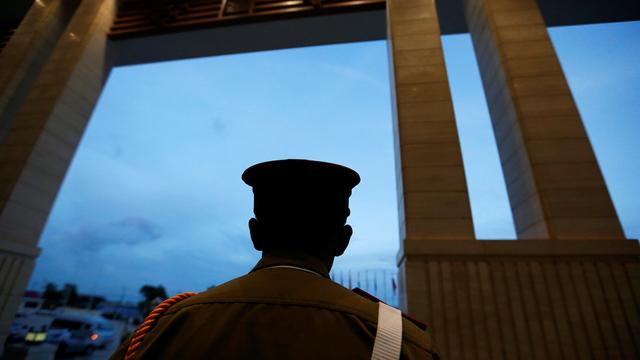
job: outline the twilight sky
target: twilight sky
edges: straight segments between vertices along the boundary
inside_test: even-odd
[[[248,272],[259,256],[250,243],[246,223],[252,215],[252,193],[239,177],[244,169],[255,163],[280,158],[308,158],[339,163],[357,170],[363,179],[351,198],[352,214],[348,221],[356,230],[347,253],[336,261],[335,271],[395,271],[398,235],[388,67],[385,41],[379,41],[214,57],[116,68],[112,71],[61,189],[40,242],[42,249],[30,286],[40,290],[47,281],[77,283],[80,291],[134,300],[142,284],[164,284],[172,294],[181,291],[199,291]],[[549,29],[590,136],[627,236],[640,238],[640,189],[640,148],[636,145],[640,127],[640,67],[636,62],[640,55],[640,22]],[[470,192],[476,237],[483,239],[513,239],[515,235],[484,98],[468,34],[443,37]]]

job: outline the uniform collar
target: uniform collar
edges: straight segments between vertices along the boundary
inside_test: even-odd
[[[328,269],[324,263],[315,257],[302,253],[284,252],[275,251],[264,254],[262,258],[251,271],[252,272],[271,267],[282,265],[298,267],[310,270],[326,278],[330,278]]]

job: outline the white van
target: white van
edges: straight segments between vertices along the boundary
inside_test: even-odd
[[[115,340],[117,336],[116,332],[110,321],[97,315],[81,314],[75,314],[69,313],[58,315],[51,323],[48,330],[46,340],[49,343],[58,345],[58,349],[57,354],[74,353],[89,353],[98,348],[103,348]]]

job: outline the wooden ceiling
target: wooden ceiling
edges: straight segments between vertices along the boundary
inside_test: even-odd
[[[119,3],[118,11],[109,35],[113,39],[120,39],[211,27],[253,22],[352,12],[385,9],[385,0],[235,0],[124,0]]]

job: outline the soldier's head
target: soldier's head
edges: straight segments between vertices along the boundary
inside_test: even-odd
[[[253,187],[255,217],[249,221],[250,234],[255,248],[262,252],[291,250],[326,257],[340,256],[345,250],[352,234],[352,228],[345,222],[350,213],[349,206],[349,198],[351,191],[360,181],[359,175],[351,169],[335,164],[305,160],[279,160],[257,164],[247,169],[242,176],[243,181]]]

